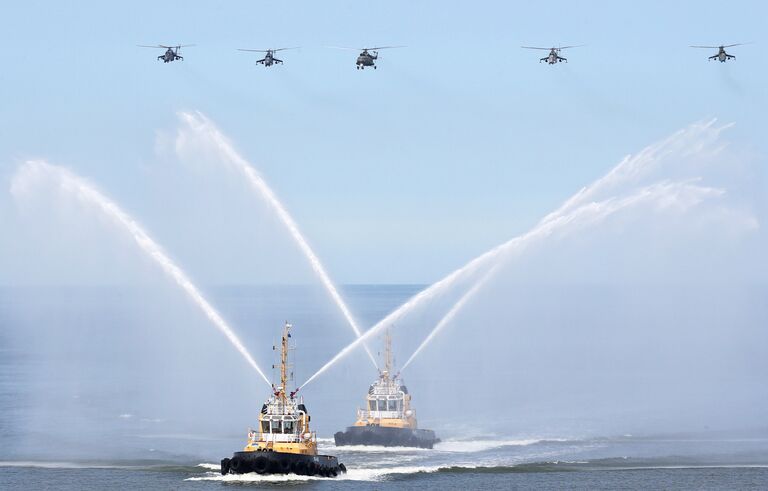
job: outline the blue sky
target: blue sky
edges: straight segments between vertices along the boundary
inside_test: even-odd
[[[476,255],[525,230],[578,189],[603,174],[624,156],[694,121],[714,117],[738,124],[728,137],[756,155],[766,155],[764,111],[768,108],[768,69],[764,63],[766,4],[761,2],[644,2],[630,5],[572,1],[547,3],[477,2],[463,4],[407,1],[294,3],[272,2],[79,2],[75,4],[28,1],[6,5],[0,20],[0,84],[3,100],[0,122],[0,177],[7,179],[23,159],[33,157],[64,165],[94,181],[157,234],[168,249],[200,268],[210,251],[200,250],[184,233],[183,219],[152,197],[157,131],[173,132],[178,110],[200,110],[215,121],[271,183],[326,263],[331,275],[341,282],[431,282]],[[359,46],[403,43],[408,48],[383,52],[378,71],[354,70],[354,53],[322,48],[327,45]],[[255,55],[235,51],[239,47],[260,48],[296,45],[303,49],[284,53],[285,65],[269,70],[254,66]],[[571,63],[552,67],[536,62],[543,53],[519,49],[519,45],[587,44],[565,53]],[[196,43],[184,52],[185,62],[165,65],[154,60],[159,53],[136,44]],[[725,64],[707,62],[710,51],[689,49],[688,44],[756,43],[732,49],[738,60]],[[249,278],[208,275],[201,269],[202,281],[241,282]]]

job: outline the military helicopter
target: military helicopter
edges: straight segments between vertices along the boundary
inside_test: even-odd
[[[709,57],[708,60],[711,61],[716,59],[723,63],[731,59],[735,59],[735,56],[730,54],[726,53],[725,48],[728,48],[745,44],[747,43],[737,43],[735,44],[728,45],[722,46],[701,46],[696,45],[694,46],[689,46],[693,48],[717,49],[719,50],[717,54]]]
[[[376,70],[375,60],[378,60],[378,50],[384,49],[401,48],[406,46],[383,46],[385,47],[362,48],[334,47],[332,48],[339,49],[361,51],[356,60],[356,67],[358,70],[363,69],[366,67],[372,67]]]
[[[252,49],[238,49],[239,51],[258,52],[262,52],[266,54],[262,60],[257,60],[257,64],[262,63],[265,67],[269,67],[275,64],[282,64],[283,61],[274,57],[274,53],[285,50],[293,49],[297,49],[299,47],[293,47],[289,48],[283,48],[262,50]]]
[[[559,52],[564,49],[579,47],[584,45],[579,45],[575,46],[565,46],[548,48],[540,47],[521,46],[521,48],[530,49],[544,50],[548,50],[551,52],[545,57],[540,59],[540,63],[544,61],[551,65],[553,65],[559,62],[567,62],[566,58],[559,56]]]
[[[170,46],[160,45],[151,46],[145,45],[139,45],[139,47],[152,48],[159,48],[166,49],[165,53],[157,57],[157,61],[161,60],[165,63],[172,62],[176,60],[183,60],[184,58],[179,54],[182,47],[194,46],[192,43],[187,45],[178,45],[174,47]]]

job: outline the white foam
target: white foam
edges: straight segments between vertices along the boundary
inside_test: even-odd
[[[255,473],[222,475],[213,473],[209,473],[204,476],[198,476],[185,479],[187,481],[210,481],[256,483],[326,480],[376,481],[383,480],[389,475],[400,474],[430,473],[439,470],[440,466],[401,466],[403,467],[375,468],[349,469],[346,474],[341,474],[335,478],[327,478],[315,476],[302,476],[293,474],[281,475],[277,474],[273,475],[260,475]]]
[[[544,440],[539,439],[517,439],[515,440],[456,440],[442,441],[434,445],[435,450],[442,452],[461,453],[467,453],[480,452],[496,448],[508,446],[526,446],[538,443]]]
[[[397,446],[393,447],[389,446],[363,445],[345,445],[340,447],[332,446],[327,447],[329,450],[337,452],[347,452],[376,453],[395,453],[399,454],[415,452],[429,452],[431,449],[420,448],[416,447],[405,447]]]

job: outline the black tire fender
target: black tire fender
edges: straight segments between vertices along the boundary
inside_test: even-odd
[[[243,465],[243,461],[241,458],[237,457],[233,457],[229,462],[229,468],[233,473],[237,473],[242,470]]]
[[[259,474],[263,474],[266,472],[268,463],[266,458],[262,456],[258,456],[254,461],[253,466],[255,472]]]

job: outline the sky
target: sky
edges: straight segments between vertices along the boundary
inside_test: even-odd
[[[461,384],[493,397],[496,386],[521,388],[505,394],[504,407],[529,407],[518,424],[561,417],[563,410],[595,419],[598,405],[623,425],[627,408],[703,424],[713,421],[763,424],[766,326],[766,186],[768,71],[765,61],[765,2],[496,2],[156,2],[23,2],[7,3],[0,18],[0,286],[152,284],[133,300],[120,289],[95,289],[84,310],[57,289],[43,300],[64,305],[41,309],[38,302],[8,304],[13,334],[24,345],[43,339],[61,363],[43,364],[54,372],[84,351],[111,364],[103,345],[121,353],[127,380],[148,336],[159,336],[142,368],[147,377],[167,364],[169,380],[182,381],[173,404],[204,398],[250,417],[251,406],[229,402],[256,395],[239,387],[221,400],[198,391],[220,372],[243,368],[242,361],[164,275],[105,214],[50,185],[12,194],[11,185],[25,161],[39,158],[85,179],[137,221],[215,304],[263,367],[271,360],[274,328],[287,318],[305,331],[313,357],[300,370],[303,379],[353,338],[282,224],[241,175],[227,166],[229,145],[216,145],[184,124],[178,113],[204,114],[273,188],[337,283],[430,285],[495,246],[520,236],[524,245],[436,290],[394,324],[399,361],[404,360],[475,283],[484,287],[409,368],[408,383],[420,390],[419,412],[439,414],[445,401],[463,418]],[[359,397],[345,386],[365,387],[371,375],[360,351],[336,364],[307,391],[325,412],[326,432],[348,420],[333,403],[356,404]],[[407,287],[392,298],[365,300],[368,289],[341,288],[365,329],[422,287]],[[218,285],[309,284],[321,305],[320,314],[287,293],[263,298]],[[406,45],[381,52],[377,70],[355,71],[355,53],[327,46]],[[551,67],[537,61],[547,53],[522,49],[520,45],[560,45],[585,45],[563,52],[570,62]],[[256,55],[236,48],[273,48],[301,46],[281,55],[286,64],[268,69],[255,65]],[[154,44],[196,44],[183,50],[184,61],[164,65],[155,59],[162,52],[136,46]],[[716,44],[753,43],[731,48],[737,59],[724,64],[706,60],[717,50],[690,49],[689,44]],[[172,384],[158,377],[145,397],[153,404],[169,403]],[[184,369],[188,363],[207,378],[198,380]],[[587,185],[591,191],[561,205]],[[93,371],[87,360],[70,368]],[[691,133],[665,140],[684,127]],[[619,166],[627,154],[642,155]]]
[[[716,118],[736,124],[727,137],[746,153],[763,159],[766,149],[764,113],[768,103],[768,70],[763,62],[765,3],[756,2],[645,2],[631,5],[573,1],[548,3],[477,2],[463,5],[417,1],[300,3],[262,2],[78,2],[74,5],[32,1],[8,3],[0,20],[2,115],[0,119],[0,184],[5,189],[20,163],[38,157],[87,177],[137,219],[204,284],[303,282],[300,256],[289,253],[276,262],[274,248],[288,245],[263,209],[229,176],[173,164],[165,145],[178,129],[177,111],[201,111],[214,121],[273,187],[325,263],[332,277],[340,283],[431,283],[478,254],[525,231],[572,194],[610,169],[625,156],[695,121]],[[0,284],[73,282],[66,266],[29,268],[30,263],[52,253],[53,246],[21,258],[28,249],[11,227],[0,241]],[[325,46],[407,45],[402,49],[382,51],[377,71],[355,71],[353,53]],[[269,69],[254,66],[255,54],[238,52],[235,48],[266,48],[302,46],[284,54],[285,65]],[[563,53],[570,63],[551,67],[537,62],[546,53],[519,49],[519,45],[550,45],[586,44]],[[184,62],[165,65],[154,60],[157,53],[136,44],[196,44],[183,50]],[[706,61],[716,50],[693,50],[688,44],[755,43],[731,49],[738,59],[725,64]],[[0,220],[28,230],[9,196],[1,196]],[[132,266],[123,266],[110,275],[89,274],[79,281],[120,283]],[[74,236],[58,245],[74,255],[80,246]]]

